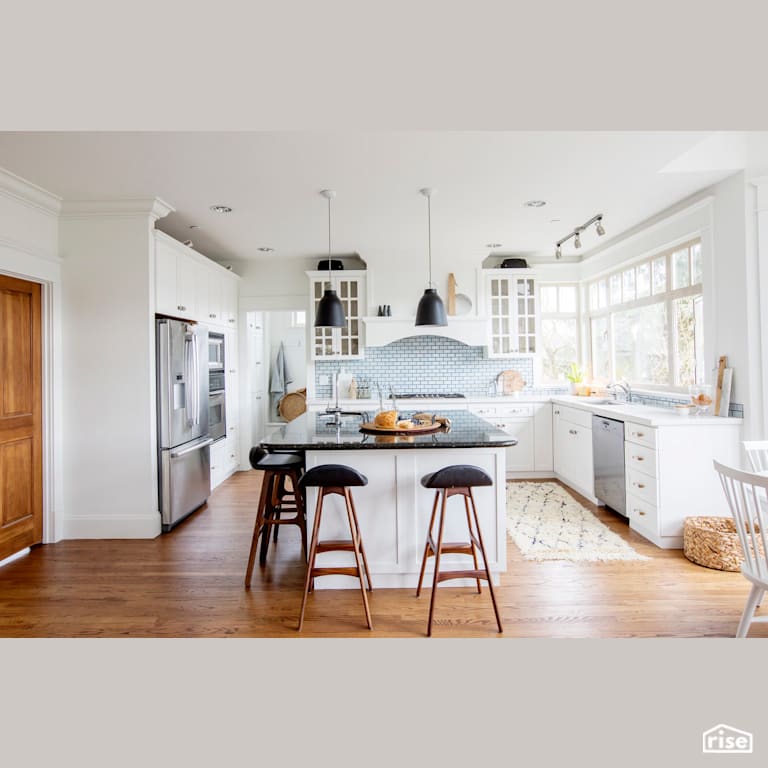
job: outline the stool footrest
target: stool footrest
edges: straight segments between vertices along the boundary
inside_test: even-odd
[[[473,554],[471,543],[461,542],[443,542],[441,549],[441,554],[451,553],[456,554]],[[429,545],[428,556],[434,556],[437,551],[437,546],[430,536]]]
[[[471,569],[469,570],[441,571],[437,576],[437,582],[453,579],[467,578],[468,579],[481,579],[487,581],[488,580],[485,570],[480,570]]]
[[[319,553],[333,551],[354,551],[354,542],[350,540],[325,540],[327,541],[318,542],[316,548],[316,552]]]
[[[316,567],[311,569],[310,574],[312,578],[325,575],[344,575],[359,578],[363,578],[358,568],[354,567]]]

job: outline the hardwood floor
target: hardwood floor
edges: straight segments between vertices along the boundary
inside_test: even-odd
[[[242,587],[262,473],[238,473],[214,491],[208,505],[170,533],[151,540],[68,541],[34,548],[30,554],[0,568],[0,637],[200,637],[204,636],[285,637],[424,637],[429,606],[428,593],[416,600],[413,590],[375,589],[369,596],[375,631],[366,630],[358,589],[317,591],[310,598],[301,635],[296,630],[305,572],[298,530],[285,526],[264,570],[255,569],[251,590]],[[513,543],[508,544],[508,570],[496,592],[505,632],[498,635],[488,594],[477,595],[471,588],[442,587],[435,611],[434,637],[541,637],[576,638],[639,637],[733,637],[749,590],[747,581],[739,574],[705,569],[689,562],[679,550],[660,550],[629,530],[623,519],[579,499],[650,561],[586,563],[524,561]],[[768,624],[752,626],[749,637],[768,637]]]

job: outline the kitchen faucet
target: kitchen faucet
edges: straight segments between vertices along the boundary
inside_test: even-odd
[[[629,403],[631,400],[631,389],[629,384],[625,381],[623,382],[617,382],[610,384],[606,387],[607,390],[612,392],[612,395],[615,401],[617,398],[617,394],[616,389],[619,389],[623,391],[625,396],[625,402]]]

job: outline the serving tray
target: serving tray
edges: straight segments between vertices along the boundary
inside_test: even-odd
[[[371,434],[382,435],[404,435],[427,434],[437,432],[443,429],[443,425],[438,423],[427,425],[415,425],[409,429],[394,427],[390,428],[378,426],[373,422],[363,423],[360,427],[360,431]]]

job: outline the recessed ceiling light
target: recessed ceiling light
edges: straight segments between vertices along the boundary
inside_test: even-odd
[[[214,212],[223,214],[232,212],[232,208],[226,205],[210,205],[210,210]]]
[[[275,249],[271,247],[264,246],[262,247],[258,247],[257,251],[258,250],[262,252],[269,253],[274,252]]]
[[[502,244],[498,243],[489,243],[484,247],[492,249],[499,248],[500,248]]]
[[[542,207],[546,205],[546,201],[540,200],[529,200],[524,203],[524,206],[529,207],[538,208]]]

